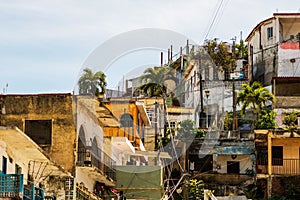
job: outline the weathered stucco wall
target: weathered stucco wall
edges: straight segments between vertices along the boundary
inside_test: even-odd
[[[73,118],[72,103],[72,98],[71,94],[41,94],[37,95],[0,95],[0,126],[16,126],[25,133],[25,120],[52,120],[51,146],[44,148],[49,155],[51,159],[59,164],[67,170],[71,172],[75,163],[75,156],[74,151],[76,147],[76,132]]]
[[[299,159],[300,142],[300,138],[273,138],[272,141],[272,146],[283,146],[283,159]]]
[[[228,163],[226,162],[230,161],[239,162],[239,173],[242,174],[246,174],[247,169],[248,170],[251,170],[253,167],[252,161],[250,155],[236,155],[236,158],[233,159],[231,155],[218,155],[217,158],[217,164],[221,167],[216,171],[219,173],[227,173],[227,167]]]

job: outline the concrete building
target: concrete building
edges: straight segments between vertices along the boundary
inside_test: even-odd
[[[77,134],[76,120],[80,118],[72,108],[76,108],[71,94],[34,94],[32,95],[0,95],[0,102],[1,111],[0,120],[1,127],[18,127],[13,129],[5,128],[1,131],[1,140],[7,148],[3,153],[3,157],[7,156],[12,158],[9,163],[15,163],[21,166],[25,184],[34,183],[35,188],[43,184],[43,192],[47,195],[55,196],[56,199],[75,199],[78,197],[85,199],[100,199],[100,196],[95,195],[97,184],[102,184],[108,188],[114,185],[113,180],[109,179],[102,169],[98,170],[93,170],[100,165],[92,165],[95,161],[91,162],[91,154],[87,151],[82,154],[79,137],[84,128],[78,130],[79,134]],[[60,173],[55,173],[55,166],[62,172]],[[5,160],[2,164],[4,170],[5,166]],[[21,173],[16,169],[16,174]],[[49,174],[49,170],[54,171]],[[20,167],[15,168],[20,170]]]
[[[294,134],[291,138],[291,133],[286,131],[278,130],[271,131],[265,130],[255,130],[256,139],[255,140],[255,146],[257,154],[257,172],[256,177],[258,186],[262,191],[264,198],[268,198],[274,195],[279,195],[288,196],[291,198],[299,198],[299,196],[295,196],[300,193],[298,188],[300,184],[299,180],[300,172],[299,160],[300,138],[298,134]]]
[[[210,190],[215,190],[214,194],[217,196],[227,196],[231,193],[235,195],[240,195],[244,194],[243,191],[248,185],[254,183],[255,167],[255,161],[254,136],[250,134],[241,134],[238,132],[224,132],[226,131],[216,132],[212,131],[207,133],[205,138],[195,138],[187,150],[187,158],[186,167],[192,175],[191,178],[196,178],[204,181]],[[189,166],[193,163],[193,169]]]
[[[265,86],[271,86],[273,77],[295,77],[300,76],[300,69],[297,67],[300,62],[299,55],[300,17],[299,13],[274,13],[272,17],[268,18],[257,24],[255,28],[251,32],[246,39],[248,43],[249,79],[251,81],[260,81]]]

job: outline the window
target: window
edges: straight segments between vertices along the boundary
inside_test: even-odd
[[[272,165],[278,165],[282,166],[283,164],[283,147],[281,146],[272,146]]]
[[[168,123],[167,121],[165,125],[168,127],[169,127],[169,124],[171,128],[175,128],[176,126],[176,122],[175,121],[171,121]]]
[[[234,161],[227,161],[227,173],[230,174],[239,174],[240,170],[240,163],[237,161],[238,162]]]
[[[7,173],[7,158],[3,156],[2,159],[2,173],[5,174]]]
[[[268,33],[267,38],[268,39],[272,39],[273,37],[273,27],[269,27],[268,29],[267,27],[267,35]]]
[[[154,117],[155,114],[154,109],[147,109],[146,111],[148,116],[151,123],[154,123],[154,119],[155,115]]]
[[[257,164],[260,165],[268,165],[268,156],[267,147],[258,147],[257,150]]]
[[[43,146],[47,146],[51,145],[52,137],[52,120],[26,120],[25,123],[25,133],[34,141],[39,145]]]

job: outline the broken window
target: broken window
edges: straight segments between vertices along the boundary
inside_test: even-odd
[[[51,145],[52,139],[52,120],[26,120],[25,123],[25,133],[35,142],[39,145],[42,146],[47,146]]]

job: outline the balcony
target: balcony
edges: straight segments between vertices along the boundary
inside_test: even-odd
[[[33,184],[28,185],[24,185],[23,182],[23,174],[0,174],[0,198],[3,199],[17,199],[22,200],[20,199],[27,200],[45,200],[46,198],[44,195],[44,191],[40,188],[35,187]],[[48,196],[49,200],[50,196]]]
[[[24,189],[24,195],[23,200],[43,200],[45,199],[44,192],[41,188],[37,188],[32,184],[28,185],[30,186],[25,186]]]
[[[300,173],[300,164],[299,166],[300,160],[298,159],[283,159],[282,161],[275,163],[273,163],[272,168],[272,174],[279,175],[299,175]],[[275,164],[277,165],[274,165]]]
[[[273,158],[272,165],[272,175],[300,175],[300,159],[288,159],[274,160]],[[268,174],[268,169],[267,160],[263,161],[262,160],[260,165],[259,163],[257,166],[257,172],[259,174]],[[262,165],[263,164],[265,165]]]
[[[99,148],[92,150],[91,146],[86,148],[82,148],[78,149],[78,157],[77,166],[89,167],[93,167],[104,174],[108,178],[114,181],[116,180],[116,175],[114,167],[115,165],[115,161],[114,161],[104,152],[100,149]]]
[[[23,195],[24,186],[23,183],[23,175],[21,174],[0,174],[0,198],[7,198],[22,199]]]

